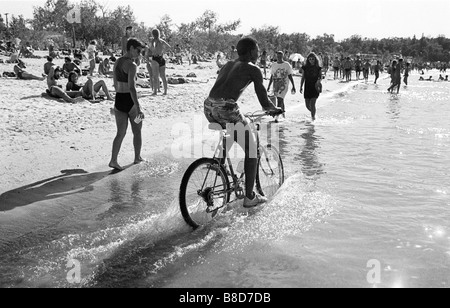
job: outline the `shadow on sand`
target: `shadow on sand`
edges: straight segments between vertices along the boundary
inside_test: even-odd
[[[0,195],[0,212],[4,212],[9,211],[17,207],[25,206],[37,202],[57,198],[74,194],[88,192],[93,190],[92,184],[108,176],[120,172],[116,170],[111,170],[100,172],[90,173],[82,169],[70,169],[66,170],[61,170],[61,175],[56,176],[46,179],[18,188],[6,192]]]

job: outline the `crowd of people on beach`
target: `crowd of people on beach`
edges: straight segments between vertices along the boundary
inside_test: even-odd
[[[388,89],[390,93],[398,92],[402,81],[406,86],[411,69],[424,70],[428,66],[414,65],[400,57],[393,59],[388,66],[379,59],[366,57],[357,54],[354,59],[350,56],[330,56],[326,54],[311,52],[304,58],[297,55],[293,58],[288,51],[277,50],[270,56],[265,49],[260,53],[258,42],[250,37],[244,37],[227,51],[217,53],[216,62],[218,68],[216,81],[204,103],[204,113],[207,120],[212,123],[219,123],[224,129],[227,123],[241,123],[247,126],[248,122],[240,111],[237,102],[242,93],[250,83],[254,83],[256,93],[262,108],[275,118],[275,123],[286,116],[285,100],[290,84],[292,96],[297,93],[293,77],[297,69],[300,76],[299,92],[303,97],[307,109],[310,113],[312,122],[316,120],[316,103],[322,91],[322,81],[330,68],[333,72],[333,79],[345,82],[352,81],[352,72],[355,72],[355,80],[368,82],[369,76],[373,74],[375,85],[382,71],[386,70],[392,80]],[[134,37],[132,26],[128,26],[120,41],[121,51],[120,55],[109,51],[104,58],[100,58],[96,40],[91,40],[86,48],[75,49],[64,52],[64,63],[61,67],[53,63],[54,58],[60,58],[62,54],[53,48],[49,48],[49,53],[43,66],[43,76],[36,76],[26,71],[26,63],[18,56],[29,57],[32,50],[23,47],[18,54],[13,46],[8,46],[15,57],[10,59],[14,64],[13,74],[20,79],[47,81],[46,94],[51,97],[60,98],[67,102],[74,103],[80,100],[95,100],[101,91],[107,100],[113,100],[117,131],[113,142],[110,167],[117,170],[124,170],[118,162],[118,155],[129,124],[131,125],[136,164],[141,162],[142,134],[142,121],[144,117],[136,89],[140,65],[144,64],[148,74],[143,75],[148,79],[153,95],[158,95],[162,88],[162,95],[167,95],[168,85],[165,69],[171,52],[175,64],[183,64],[184,54],[179,44],[173,47],[161,37],[158,29],[153,30],[147,44]],[[249,207],[265,202],[265,198],[253,192],[256,167],[254,159],[249,156],[248,145],[240,144],[245,152],[246,193],[244,206]],[[112,78],[115,91],[109,90],[103,78]],[[94,83],[92,79],[97,64],[99,81]],[[80,76],[87,76],[87,80],[84,84],[79,82]],[[439,75],[439,80],[448,81],[448,76]],[[440,65],[440,71],[446,73],[446,65]],[[199,60],[193,57],[188,60],[194,64]],[[269,79],[267,87],[263,85],[265,79]],[[65,84],[59,83],[65,79]],[[85,60],[85,67],[81,66]]]

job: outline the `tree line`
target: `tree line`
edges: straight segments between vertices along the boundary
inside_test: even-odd
[[[68,23],[66,19],[67,13],[75,6],[67,0],[47,0],[43,7],[34,7],[32,19],[25,19],[22,15],[16,16],[9,16],[7,25],[0,11],[0,39],[5,40],[18,38],[36,48],[43,49],[47,39],[51,38],[59,45],[72,41],[73,33],[76,38],[78,44],[85,44],[94,39],[102,46],[113,48],[118,46],[126,26],[133,25],[135,36],[145,42],[149,40],[152,29],[158,28],[163,38],[173,46],[178,44],[185,50],[199,54],[208,53],[213,54],[218,51],[227,52],[244,34],[237,34],[241,21],[237,20],[225,23],[218,23],[218,13],[208,10],[190,23],[174,24],[169,15],[164,15],[159,22],[150,27],[138,22],[130,6],[119,6],[111,11],[104,5],[94,0],[84,0],[80,3],[82,23],[73,25]],[[246,35],[250,35],[257,39],[261,50],[266,50],[270,53],[276,50],[285,50],[291,53],[300,53],[304,55],[311,51],[326,53],[332,55],[354,55],[359,53],[389,58],[393,54],[400,54],[405,57],[413,57],[416,61],[445,62],[450,62],[450,39],[443,36],[436,37],[388,38],[378,39],[366,38],[356,34],[340,41],[336,41],[333,34],[324,34],[313,38],[305,33],[280,33],[279,28],[275,26],[265,26],[261,28],[253,28]]]

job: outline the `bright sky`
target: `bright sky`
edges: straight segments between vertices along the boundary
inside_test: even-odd
[[[444,35],[450,39],[450,0],[307,0],[165,0],[97,0],[98,3],[106,5],[112,10],[119,6],[130,5],[138,22],[144,22],[146,26],[152,27],[159,22],[162,16],[169,15],[175,24],[192,22],[199,17],[208,9],[218,13],[218,23],[225,23],[241,19],[241,26],[236,33],[248,34],[251,28],[260,28],[266,25],[278,27],[281,33],[306,33],[314,38],[325,33],[334,34],[337,41],[347,38],[355,34],[370,38],[407,37],[435,36]],[[33,6],[44,6],[46,0],[0,0],[0,12],[5,20],[4,12],[10,15],[22,15],[26,18],[32,18]],[[78,0],[71,0],[71,3],[81,2]]]

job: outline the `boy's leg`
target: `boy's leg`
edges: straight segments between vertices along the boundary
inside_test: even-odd
[[[285,117],[285,108],[284,99],[280,97],[277,97],[277,107],[281,108],[283,112],[283,116]]]

